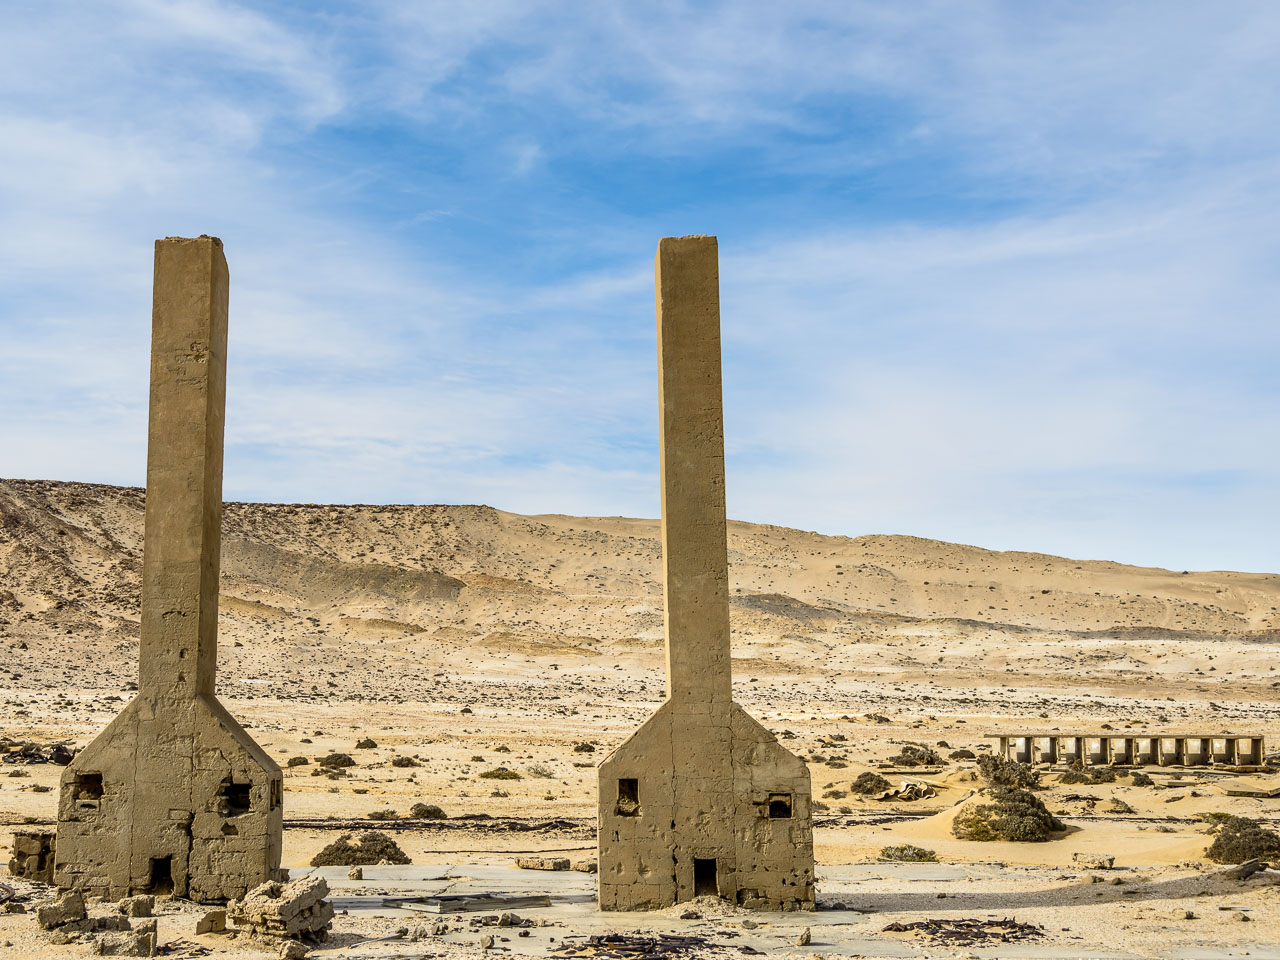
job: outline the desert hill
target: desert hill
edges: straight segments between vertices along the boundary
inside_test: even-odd
[[[224,515],[221,629],[224,681],[319,690],[341,686],[339,676],[371,675],[380,693],[413,697],[431,690],[431,672],[603,675],[626,667],[654,673],[641,687],[651,697],[660,689],[662,621],[658,527],[655,520],[518,515],[483,506],[378,506],[227,503]],[[973,547],[903,536],[840,537],[734,521],[730,526],[732,613],[739,678],[813,674],[831,679],[859,675],[915,681],[995,680],[1010,673],[1051,683],[1232,681],[1230,689],[1247,696],[1251,684],[1274,680],[1269,651],[1280,638],[1280,575],[1175,571]],[[64,672],[91,665],[104,686],[117,688],[131,678],[138,631],[144,490],[77,483],[0,480],[0,640],[24,641],[33,661]],[[1260,655],[1237,658],[1242,645]]]

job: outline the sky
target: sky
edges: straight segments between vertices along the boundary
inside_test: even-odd
[[[144,482],[152,245],[159,236],[221,236],[232,275],[224,492],[226,499],[287,502],[482,503],[521,513],[656,516],[659,510],[652,256],[660,236],[706,233],[719,236],[729,516],[847,536],[888,533],[1181,569],[1280,570],[1280,6],[1265,2],[722,2],[234,2],[230,0],[11,0],[0,7],[0,476],[140,485]]]

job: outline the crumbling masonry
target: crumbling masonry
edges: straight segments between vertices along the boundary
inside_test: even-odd
[[[667,699],[654,715],[599,766],[599,907],[604,910],[655,909],[702,895],[716,895],[747,907],[777,910],[814,909],[814,887],[810,779],[806,765],[732,701],[719,316],[718,255],[714,236],[661,239],[656,260],[664,596],[667,664]]]
[[[204,903],[241,897],[252,888],[278,877],[281,852],[282,772],[219,703],[215,695],[228,291],[229,278],[220,240],[214,238],[157,240],[155,251],[152,347],[139,682],[139,692],[123,711],[67,768],[61,781],[54,877],[56,884],[115,899],[139,893],[170,893]]]

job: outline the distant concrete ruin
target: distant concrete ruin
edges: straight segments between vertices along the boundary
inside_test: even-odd
[[[229,277],[220,239],[202,236],[196,239],[168,238],[155,243],[151,374],[139,678],[139,692],[116,719],[68,766],[61,780],[54,876],[57,885],[115,899],[142,893],[169,893],[204,903],[242,897],[250,888],[279,877],[282,817],[282,771],[228,713],[215,697],[228,297]]]
[[[991,738],[998,741],[998,755],[1008,760],[1032,764],[1056,765],[1065,764],[1128,766],[1213,766],[1248,767],[1262,765],[1266,756],[1264,737],[1223,734],[1189,736],[1090,734],[1069,734],[1053,733],[1012,736],[992,733]]]
[[[810,778],[806,765],[732,701],[717,246],[716,237],[662,238],[656,256],[664,598],[667,664],[667,699],[658,710],[599,766],[599,905],[602,910],[656,909],[703,895],[716,895],[749,908],[804,911],[815,907]]]

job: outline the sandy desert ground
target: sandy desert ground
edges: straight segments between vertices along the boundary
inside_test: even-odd
[[[970,843],[950,836],[951,809],[976,786],[972,762],[958,759],[926,774],[939,796],[914,803],[876,802],[848,793],[854,776],[883,766],[906,743],[983,751],[993,730],[1264,733],[1280,748],[1280,575],[1161,570],[880,535],[851,538],[734,522],[729,525],[736,698],[808,762],[823,809],[816,826],[820,912],[803,917],[754,918],[729,907],[688,921],[678,914],[603,916],[585,908],[547,915],[556,924],[504,947],[544,955],[562,937],[588,930],[700,930],[735,954],[744,942],[770,953],[912,956],[1280,957],[1280,872],[1232,881],[1203,859],[1209,814],[1236,813],[1280,822],[1280,798],[1226,797],[1223,772],[1156,771],[1152,787],[1115,783],[1067,787],[1048,774],[1043,798],[1071,827],[1062,838],[1044,844]],[[594,845],[594,766],[662,700],[662,612],[656,520],[516,515],[481,506],[371,506],[227,504],[224,521],[219,697],[279,763],[343,750],[358,760],[345,779],[314,776],[315,763],[286,768],[285,863],[298,870],[345,826],[389,828],[422,871],[470,868],[495,886],[537,889],[547,876],[506,870],[517,853],[542,850],[589,858]],[[84,745],[129,699],[136,672],[144,491],[86,484],[0,480],[0,738]],[[1045,928],[1033,943],[963,948],[882,930],[897,919],[1010,916]],[[59,766],[0,766],[0,864],[15,826],[53,822]],[[479,953],[474,930],[422,943],[353,944],[406,922],[353,913],[339,918],[330,956],[441,956]],[[173,903],[161,918],[161,939],[185,943],[170,955],[267,956],[252,944],[193,934],[193,908]],[[88,946],[49,947],[29,916],[0,914],[0,956],[87,956]],[[877,864],[881,847],[908,841],[937,851],[940,865]],[[422,802],[442,805],[449,821],[400,823],[368,819]],[[405,876],[374,877],[361,884],[335,879],[340,895],[403,887]],[[1117,869],[1091,874],[1072,863],[1075,852],[1114,855]],[[521,779],[494,781],[479,774],[504,765]],[[797,923],[812,927],[812,945],[793,947]]]

